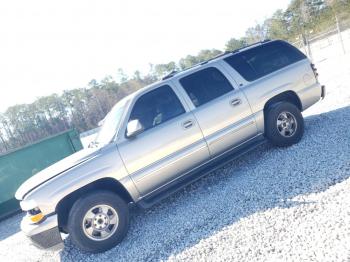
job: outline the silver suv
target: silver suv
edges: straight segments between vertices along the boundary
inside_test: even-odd
[[[22,208],[27,214],[21,224],[22,231],[39,247],[48,248],[62,243],[61,232],[69,233],[73,243],[81,249],[90,252],[101,252],[109,249],[120,243],[128,231],[129,217],[128,205],[133,203],[146,208],[202,176],[212,170],[262,143],[266,140],[275,145],[285,147],[299,142],[304,132],[304,122],[301,112],[325,96],[325,88],[319,84],[315,67],[301,52],[286,42],[277,40],[260,42],[242,49],[226,53],[181,72],[172,72],[161,81],[138,91],[119,101],[107,115],[95,141],[87,148],[59,162],[40,172],[25,182],[15,194]]]

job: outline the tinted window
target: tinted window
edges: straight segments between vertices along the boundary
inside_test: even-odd
[[[197,107],[206,103],[229,92],[233,90],[232,86],[226,78],[218,69],[211,67],[194,73],[185,77],[179,80],[180,82],[195,106]]]
[[[253,81],[268,74],[301,60],[305,58],[305,55],[295,48],[287,43],[280,41],[274,41],[242,52],[231,56],[224,60],[230,65],[237,71],[248,81]]]
[[[138,119],[143,126],[145,130],[146,130],[165,122],[185,112],[184,108],[176,95],[170,86],[166,85],[158,88],[145,94],[138,99],[135,104],[130,117],[129,121],[136,119]]]

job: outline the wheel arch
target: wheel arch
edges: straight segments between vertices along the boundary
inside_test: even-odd
[[[132,197],[121,183],[115,179],[111,178],[102,178],[88,184],[80,188],[69,194],[60,200],[57,205],[55,210],[58,216],[58,223],[59,227],[63,232],[67,233],[67,225],[69,213],[71,208],[77,199],[78,200],[82,195],[98,190],[104,190],[112,192],[117,194],[127,203],[132,203],[133,201]]]
[[[302,111],[302,104],[300,99],[298,95],[294,91],[288,90],[272,97],[268,100],[266,102],[264,105],[263,112],[263,121],[264,129],[265,131],[266,124],[267,114],[270,107],[277,103],[282,102],[288,102],[294,105],[301,111]]]
[[[293,104],[301,111],[303,110],[301,101],[298,95],[293,91],[289,90],[281,93],[271,98],[265,103],[264,108],[264,112],[266,112],[269,107],[276,103],[281,102],[288,102]]]

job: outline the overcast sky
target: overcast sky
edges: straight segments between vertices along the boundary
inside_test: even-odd
[[[83,87],[93,78],[99,80],[108,75],[116,76],[117,68],[123,68],[129,75],[136,70],[147,72],[150,63],[156,64],[176,61],[188,54],[196,54],[199,50],[212,48],[223,49],[230,37],[242,37],[246,29],[265,19],[278,9],[285,9],[291,0],[243,0],[238,1],[230,0],[195,1],[185,0],[152,0],[94,1],[82,0],[58,1],[12,0],[0,2],[0,74],[1,80],[0,111],[4,111],[9,105],[32,102],[35,98],[68,89]]]

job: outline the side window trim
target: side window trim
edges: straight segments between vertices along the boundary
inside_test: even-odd
[[[244,86],[252,82],[250,82],[246,80],[239,74],[237,70],[229,65],[225,60],[220,60],[222,67],[230,78],[229,80],[232,79],[232,81],[235,85],[234,84],[235,89],[239,89]]]
[[[222,60],[220,60],[213,63],[211,63],[204,67],[201,67],[196,70],[189,72],[188,73],[178,77],[174,80],[176,83],[176,87],[180,90],[181,94],[185,99],[187,104],[190,106],[190,110],[194,110],[199,107],[195,105],[187,92],[185,88],[181,83],[180,80],[194,74],[204,70],[206,69],[213,68],[220,72],[227,81],[232,88],[232,90],[206,102],[206,103],[200,105],[200,106],[222,97],[231,92],[234,92],[238,90],[238,84],[236,80],[230,73],[228,69],[222,64]]]
[[[217,61],[220,66],[220,68],[218,68],[228,80],[233,87],[234,91],[238,89],[239,89],[239,79],[234,73],[230,73],[233,71],[229,69],[231,68],[226,67],[226,64],[224,60]],[[237,73],[236,73],[236,74],[240,75]]]
[[[192,110],[190,101],[187,100],[187,98],[186,94],[183,89],[181,85],[178,81],[177,79],[171,79],[170,82],[172,84],[168,84],[170,85],[177,96],[185,110],[186,113],[190,112]]]
[[[189,111],[192,111],[196,109],[196,107],[181,84],[180,79],[187,76],[191,74],[202,70],[209,67],[213,67],[219,70],[228,79],[231,84],[233,88],[233,92],[237,91],[239,89],[238,84],[238,83],[235,78],[235,77],[232,76],[230,72],[231,68],[227,63],[227,65],[221,60],[220,60],[213,63],[208,64],[205,66],[198,68],[198,70],[192,71],[182,75],[183,76],[175,76],[172,80],[174,86],[179,92],[184,100],[184,101],[189,108]],[[238,78],[240,76],[237,71]]]

